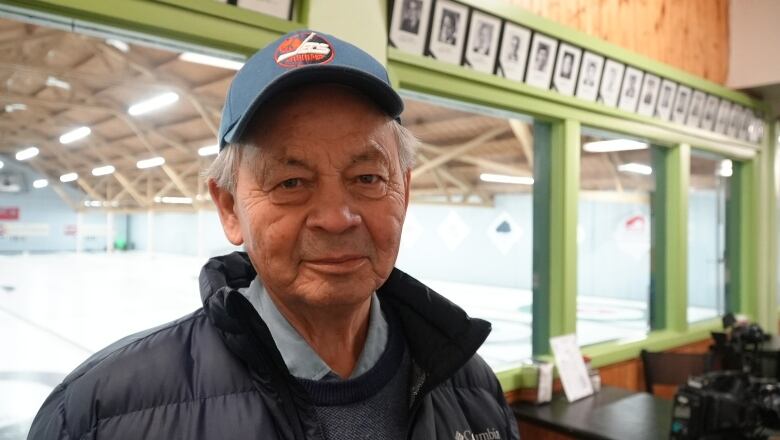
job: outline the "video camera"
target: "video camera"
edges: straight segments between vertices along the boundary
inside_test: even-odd
[[[675,396],[670,438],[676,440],[701,439],[758,439],[767,438],[762,434],[765,428],[780,429],[780,384],[770,380],[750,377],[747,373],[735,371],[716,371],[690,379],[687,385],[680,388]]]

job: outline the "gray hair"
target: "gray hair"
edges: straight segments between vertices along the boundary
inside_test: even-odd
[[[206,170],[203,176],[208,180],[214,180],[217,186],[234,194],[237,182],[239,166],[245,161],[253,161],[256,157],[258,148],[250,144],[240,143],[233,143],[226,146]],[[413,168],[414,164],[415,152],[420,142],[412,132],[404,127],[397,121],[392,120],[391,126],[398,148],[400,166],[403,173]]]

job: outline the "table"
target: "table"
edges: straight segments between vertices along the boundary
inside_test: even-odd
[[[577,438],[603,440],[622,440],[665,439],[669,436],[673,401],[659,398],[644,392],[634,392],[616,387],[604,386],[599,393],[568,404],[564,395],[556,395],[550,403],[538,405],[523,402],[512,405],[512,410],[519,421],[533,424]]]

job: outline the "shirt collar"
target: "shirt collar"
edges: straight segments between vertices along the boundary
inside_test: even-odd
[[[313,380],[330,379],[334,377],[339,378],[301,336],[297,331],[281,313],[258,278],[256,277],[247,288],[238,289],[240,293],[246,297],[266,324],[276,344],[287,367],[292,375],[298,378]],[[384,351],[387,343],[388,335],[388,324],[382,312],[377,294],[373,292],[371,299],[367,335],[363,349],[349,378],[356,377],[366,372],[374,366]]]

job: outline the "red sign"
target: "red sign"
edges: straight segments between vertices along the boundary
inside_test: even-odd
[[[20,212],[18,207],[0,207],[0,220],[19,220],[19,213]]]

